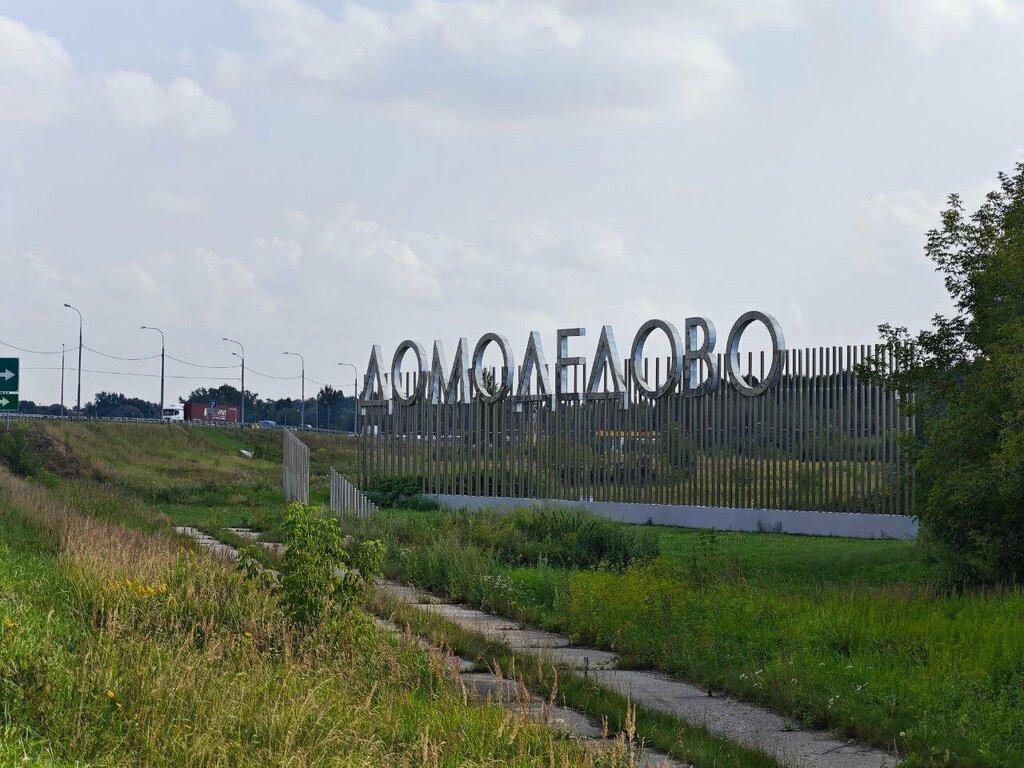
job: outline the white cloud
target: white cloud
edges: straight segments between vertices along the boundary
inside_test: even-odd
[[[105,76],[103,82],[107,103],[113,117],[123,126],[133,129],[149,129],[169,127],[192,139],[216,138],[228,134],[234,125],[231,110],[227,105],[207,94],[198,83],[188,78],[176,78],[166,85],[159,85],[149,74],[135,71],[118,71]]]
[[[894,224],[908,228],[919,236],[939,224],[939,212],[943,207],[941,201],[934,200],[919,190],[897,190],[864,196],[857,203],[857,209],[864,222],[874,226],[885,226]]]
[[[73,65],[71,57],[58,41],[43,32],[33,30],[21,22],[0,16],[0,122],[35,124],[47,122],[67,111]]]
[[[43,31],[34,30],[21,22],[0,15],[0,123],[30,126],[48,123],[77,114],[99,102],[116,122],[133,129],[169,128],[190,139],[215,138],[229,133],[233,127],[232,111],[226,104],[212,97],[195,80],[179,77],[162,86],[147,73],[135,71],[117,71],[94,77],[76,73],[72,58],[59,41]]]
[[[29,252],[21,255],[19,260],[23,261],[34,282],[46,287],[51,287],[64,281],[64,274],[57,262],[51,255]]]
[[[979,19],[987,17],[1001,23],[1014,23],[1022,18],[1021,8],[1009,0],[903,0],[899,2],[885,2],[883,6],[894,19],[899,30],[920,50],[934,49],[947,39],[966,32]]]
[[[481,0],[415,0],[393,11],[378,10],[350,1],[334,16],[302,0],[242,0],[266,49],[266,67],[327,89],[338,96],[386,105],[418,119],[506,124],[563,115],[594,115],[631,120],[711,114],[732,102],[740,90],[740,74],[720,42],[688,18],[665,19],[642,14],[626,17],[540,0],[488,2]]]
[[[109,269],[112,288],[131,300],[124,310],[137,316],[161,316],[168,319],[168,324],[183,329],[205,329],[209,327],[227,327],[242,322],[250,323],[257,319],[265,320],[276,313],[279,301],[267,291],[274,287],[263,279],[257,270],[240,258],[223,255],[205,248],[195,248],[181,253],[161,252],[128,261],[123,268]]]
[[[198,193],[186,193],[163,190],[155,190],[146,194],[142,200],[144,206],[153,210],[178,214],[197,214],[203,212],[207,206],[207,199],[205,195]]]

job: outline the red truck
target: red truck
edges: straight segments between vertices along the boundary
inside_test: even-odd
[[[201,421],[223,423],[240,423],[240,411],[237,406],[221,405],[215,403],[191,402],[184,405],[184,421]]]

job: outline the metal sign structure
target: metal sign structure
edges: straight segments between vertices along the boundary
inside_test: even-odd
[[[557,330],[553,383],[539,332],[531,332],[522,366],[516,367],[514,352],[508,340],[498,333],[484,333],[469,355],[468,339],[460,339],[452,365],[448,364],[443,343],[435,339],[430,363],[421,343],[408,339],[399,344],[392,358],[390,369],[386,369],[381,347],[373,344],[360,398],[360,407],[407,406],[426,400],[434,404],[474,401],[493,403],[509,398],[519,407],[526,403],[540,403],[557,410],[567,393],[567,370],[586,364],[586,358],[569,354],[569,339],[586,335],[586,328],[569,328]],[[786,349],[781,327],[771,314],[752,310],[739,317],[728,334],[724,364],[715,358],[716,333],[714,324],[705,317],[686,318],[683,337],[671,322],[655,319],[643,324],[634,336],[628,369],[631,382],[639,396],[657,400],[680,388],[688,396],[703,396],[715,391],[724,377],[743,396],[755,397],[765,391],[779,380]],[[627,409],[627,382],[612,327],[605,324],[601,331],[585,388],[570,400],[614,400]],[[767,373],[755,383],[743,375],[739,347],[744,332],[756,321],[764,325],[772,341]],[[639,367],[648,338],[656,329],[662,332],[668,341],[670,352],[665,382],[652,388]],[[501,369],[485,370],[484,356],[492,344],[502,355]],[[415,360],[414,387],[408,387],[402,366],[409,352]],[[707,377],[698,375],[703,366]]]
[[[786,350],[776,323],[772,351],[740,356],[735,325],[724,355],[714,353],[714,329],[706,320],[687,321],[687,341],[669,345],[682,353],[653,359],[642,356],[645,339],[657,329],[672,337],[672,325],[654,320],[640,327],[629,358],[617,357],[612,334],[603,331],[593,363],[569,355],[563,341],[583,333],[559,331],[554,383],[551,387],[541,349],[529,351],[522,365],[485,370],[464,339],[452,367],[418,365],[416,372],[402,372],[400,361],[381,377],[380,348],[375,346],[361,404],[364,416],[360,446],[362,487],[379,475],[413,476],[425,493],[523,498],[629,502],[720,507],[909,514],[913,510],[911,466],[901,456],[899,436],[915,427],[900,396],[858,376],[856,367],[870,359],[890,370],[896,359],[883,347],[853,346]],[[416,349],[407,345],[395,358]]]
[[[9,411],[17,411],[19,404],[20,374],[20,358],[0,358],[0,412]]]

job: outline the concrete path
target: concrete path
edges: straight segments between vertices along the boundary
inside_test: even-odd
[[[416,641],[421,648],[444,655],[457,673],[468,694],[482,702],[516,711],[529,719],[546,725],[570,738],[578,740],[588,750],[628,749],[626,745],[606,737],[601,726],[586,714],[564,707],[556,706],[530,693],[514,681],[488,672],[475,672],[476,662],[446,654],[420,638]],[[463,621],[489,622],[492,628],[501,627],[525,647],[542,648],[546,638],[558,638],[547,633],[520,630],[517,624],[481,613],[433,601],[414,589],[391,582],[383,582],[390,595],[402,595],[409,604],[428,606],[437,613],[455,621],[452,617],[459,616]],[[236,561],[239,555],[235,549],[193,527],[181,526],[173,529],[178,533],[189,537],[216,556]],[[660,752],[636,747],[634,765],[638,768],[693,768]],[[375,624],[381,629],[396,636],[403,635],[400,627],[388,619],[374,617]],[[232,528],[227,530],[245,540],[266,544],[258,541],[258,534],[250,529]]]
[[[891,768],[899,763],[897,756],[827,732],[808,730],[793,719],[781,716],[767,709],[722,695],[709,696],[705,690],[660,673],[616,669],[616,654],[596,649],[572,646],[569,638],[549,632],[524,628],[506,618],[443,602],[440,598],[394,582],[380,580],[376,588],[397,599],[431,613],[442,616],[460,627],[505,644],[517,651],[543,654],[559,665],[588,672],[604,687],[627,697],[640,706],[665,713],[684,721],[706,727],[712,733],[773,755],[779,762],[801,768]]]
[[[227,559],[234,560],[238,560],[238,553],[235,548],[221,542],[196,528],[188,526],[176,526],[174,529],[176,533],[183,534],[195,540],[199,545],[208,550],[216,556]]]

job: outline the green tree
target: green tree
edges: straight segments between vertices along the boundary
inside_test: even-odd
[[[231,385],[225,384],[218,387],[201,387],[193,390],[183,402],[192,402],[207,403],[215,401],[222,405],[230,405],[239,406],[241,403],[241,393],[239,389]],[[247,392],[247,408],[250,402],[249,397],[251,393]]]
[[[159,418],[159,404],[113,392],[98,392],[92,402],[88,402],[83,408],[84,415],[96,417],[145,418]]]
[[[316,396],[317,408],[323,411],[323,425],[329,428],[338,420],[340,413],[340,406],[343,401],[343,395],[340,391],[329,385],[324,385],[319,391]]]
[[[977,211],[967,216],[960,196],[950,196],[941,227],[928,233],[926,252],[943,275],[957,312],[951,316],[936,315],[932,327],[912,337],[905,328],[879,327],[891,348],[897,351],[900,373],[874,372],[904,393],[915,392],[920,431],[912,446],[918,485],[918,502],[923,544],[937,556],[949,581],[959,584],[993,584],[1019,582],[1024,578],[1024,164],[1017,164],[1013,174],[1000,174],[998,188],[989,193]]]

